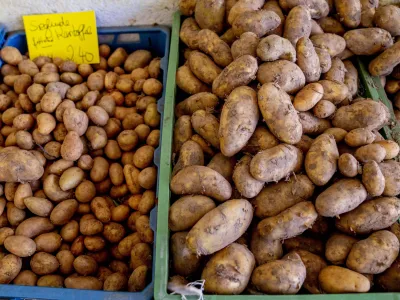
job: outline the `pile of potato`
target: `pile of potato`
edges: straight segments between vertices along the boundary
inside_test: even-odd
[[[395,160],[399,153],[399,145],[391,140],[384,140],[378,131],[392,121],[389,110],[384,104],[358,96],[358,73],[351,59],[358,55],[374,56],[368,67],[373,76],[388,76],[400,61],[400,42],[394,43],[393,38],[400,34],[400,8],[393,6],[378,7],[378,0],[180,0],[180,11],[187,17],[181,25],[180,38],[185,46],[182,52],[183,64],[177,69],[176,80],[182,100],[177,102],[173,146],[175,162],[170,188],[174,195],[169,212],[169,227],[171,231],[171,272],[170,291],[184,293],[187,282],[203,280],[205,294],[248,294],[345,293],[376,291],[400,291],[399,225],[400,207],[400,163]]]
[[[160,134],[160,115],[157,109],[157,99],[162,93],[160,58],[154,58],[148,50],[138,50],[129,54],[121,47],[112,52],[108,45],[100,45],[100,63],[93,65],[76,63],[58,58],[40,57],[31,60],[14,47],[6,47],[1,50],[1,59],[6,63],[1,67],[0,102],[1,127],[0,134],[0,181],[6,183],[0,187],[0,284],[8,284],[116,291],[142,291],[151,279],[153,232],[150,226],[150,212],[156,204],[157,169],[153,162],[154,153],[159,144]]]

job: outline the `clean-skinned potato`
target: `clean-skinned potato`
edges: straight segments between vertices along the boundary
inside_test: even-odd
[[[189,232],[186,240],[186,244],[190,251],[198,255],[208,255],[218,251],[230,244],[236,240],[246,231],[249,226],[253,216],[253,209],[251,205],[247,200],[241,199],[236,199],[227,201],[205,214],[193,227]]]
[[[367,199],[367,192],[365,188],[362,184],[358,179],[341,179],[329,187],[318,196],[315,203],[316,208],[318,212],[321,216],[330,217],[334,217],[350,211],[354,209]]]
[[[68,199],[70,200],[65,200],[56,205],[52,211],[50,215],[50,219],[53,224],[58,225],[64,225],[68,223],[73,216],[76,211],[78,207],[78,202],[74,199]]]
[[[36,251],[37,246],[33,240],[28,237],[24,236],[20,236],[14,235],[15,236],[11,236],[7,237],[4,241],[4,245],[5,249],[11,253],[20,257],[28,257],[33,255]]]
[[[44,252],[51,253],[57,251],[61,246],[62,241],[62,237],[58,234],[54,232],[49,232],[51,233],[44,233],[35,238],[34,242],[36,243],[36,247],[38,252],[42,251]]]
[[[32,258],[30,261],[30,266],[33,272],[38,275],[47,275],[53,273],[57,271],[60,265],[56,257],[48,253],[44,252],[37,252]]]
[[[343,232],[350,234],[367,234],[373,231],[384,229],[394,224],[400,215],[400,200],[395,197],[379,197],[362,203],[360,206],[349,212],[340,216],[340,219],[336,219],[336,227]]]
[[[43,189],[46,196],[51,200],[55,202],[59,202],[66,199],[71,198],[72,194],[72,191],[64,191],[60,188],[59,181],[59,177],[53,174],[49,174],[45,179],[43,185]]]
[[[53,230],[54,229],[54,225],[52,224],[48,218],[40,217],[32,217],[25,220],[20,224],[18,226],[15,231],[15,234],[18,235],[27,236],[25,237],[33,238],[43,233],[49,232]]]
[[[313,204],[309,201],[305,201],[296,204],[277,215],[272,217],[265,218],[258,224],[257,228],[261,236],[269,240],[282,240],[290,238],[299,235],[312,226],[316,219],[318,215]]]
[[[85,174],[84,171],[77,167],[71,167],[63,172],[60,178],[59,182],[60,188],[64,191],[66,191],[77,187],[81,182],[84,178]]]
[[[36,286],[37,282],[37,275],[31,271],[29,270],[22,270],[18,275],[13,281],[13,284],[17,285],[30,286]]]
[[[366,277],[361,274],[345,268],[337,266],[327,266],[326,268],[322,269],[318,277],[321,288],[325,293],[356,293],[354,292],[363,293],[368,292],[370,288],[370,282],[367,277]]]
[[[87,276],[70,276],[65,279],[64,283],[66,288],[78,289],[95,290],[101,290],[103,287],[103,282],[96,278],[97,277]]]

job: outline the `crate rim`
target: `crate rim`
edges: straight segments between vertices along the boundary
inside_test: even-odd
[[[167,126],[162,144],[160,179],[160,183],[163,183],[160,189],[160,193],[158,211],[158,223],[156,242],[156,268],[154,290],[154,298],[157,300],[178,300],[182,298],[178,295],[173,295],[167,292],[167,287],[169,268],[169,242],[168,213],[170,205],[170,192],[169,185],[171,177],[172,137],[173,133],[174,115],[176,84],[175,74],[179,63],[179,34],[182,14],[178,11],[174,13],[171,37],[170,51],[166,98],[166,105],[164,113],[164,126]],[[294,295],[204,295],[204,299],[209,300],[240,300],[244,299],[255,300],[267,299],[274,300],[297,300],[314,299],[318,300],[323,297],[326,300],[371,300],[375,299],[384,300],[400,300],[400,293],[356,293],[352,294]],[[374,100],[379,101],[380,96],[376,90],[370,90],[372,87],[368,85],[369,92]],[[195,296],[186,296],[187,299],[199,299]],[[363,82],[368,79],[362,78]],[[370,74],[363,74],[368,76]]]

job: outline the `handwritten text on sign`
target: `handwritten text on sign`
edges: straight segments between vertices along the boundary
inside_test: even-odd
[[[22,16],[26,33],[30,58],[33,59],[39,56],[60,57],[64,59],[72,60],[79,64],[85,63],[90,64],[99,63],[98,37],[97,32],[95,15],[94,11],[89,11],[85,12],[67,13]]]

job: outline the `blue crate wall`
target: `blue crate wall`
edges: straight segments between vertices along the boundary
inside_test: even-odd
[[[143,49],[151,51],[154,57],[162,57],[160,65],[163,88],[162,94],[158,101],[158,110],[161,115],[161,122],[160,127],[161,133],[159,147],[155,150],[154,159],[155,164],[158,168],[158,173],[160,166],[160,156],[162,133],[162,126],[165,98],[170,40],[170,28],[163,26],[145,27],[118,27],[98,28],[99,44],[107,44],[114,50],[119,47],[123,47],[129,54],[136,50]],[[89,300],[147,300],[153,298],[154,284],[155,260],[153,258],[152,278],[151,283],[141,292],[115,292],[83,290],[62,288],[36,287],[11,285],[4,285],[0,284],[0,300],[5,299],[21,300],[24,299],[47,299],[76,300],[80,299]],[[18,48],[22,54],[28,51],[25,32],[19,31],[9,35],[4,43],[5,30],[0,26],[0,49],[4,46],[12,46]],[[154,232],[153,255],[155,259],[155,244],[157,222],[157,205],[150,213],[150,225]],[[157,178],[157,196],[159,181]],[[3,63],[0,59],[0,68]]]

